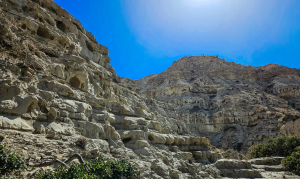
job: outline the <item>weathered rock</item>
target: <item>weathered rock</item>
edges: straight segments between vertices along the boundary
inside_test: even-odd
[[[274,64],[258,67],[245,66],[232,62],[228,62],[215,56],[192,56],[181,58],[173,63],[168,69],[157,75],[151,75],[136,81],[131,81],[131,85],[135,84],[140,90],[142,96],[155,99],[168,104],[177,115],[172,122],[171,130],[181,133],[192,133],[210,137],[212,144],[224,149],[233,148],[237,150],[245,150],[253,144],[265,142],[266,140],[282,135],[298,135],[299,127],[296,120],[300,117],[299,108],[300,90],[300,70],[288,68]],[[122,79],[124,87],[129,85],[128,80]],[[165,121],[160,117],[159,121]]]
[[[282,126],[281,125],[280,132],[280,133],[284,135],[285,136],[293,136],[295,135],[300,136],[300,119],[296,119],[298,120],[292,121],[292,120],[287,122],[287,123]]]
[[[252,159],[250,160],[251,164],[260,165],[277,165],[281,164],[281,160],[285,158],[283,157],[266,157],[264,158],[258,158]]]
[[[0,0],[0,11],[4,13],[0,18],[0,39],[1,43],[0,62],[0,136],[7,136],[2,142],[12,150],[20,151],[22,156],[30,159],[29,163],[39,163],[42,157],[55,157],[64,160],[76,153],[80,154],[86,159],[95,158],[101,156],[126,159],[138,166],[143,174],[142,178],[219,178],[222,173],[231,176],[257,177],[264,173],[260,171],[273,167],[264,167],[260,169],[247,168],[249,162],[241,161],[216,161],[222,157],[211,150],[210,138],[201,136],[209,136],[213,143],[225,148],[233,147],[242,149],[252,144],[277,136],[280,126],[284,135],[297,134],[297,130],[291,126],[297,124],[298,109],[300,109],[298,82],[299,71],[277,66],[270,66],[255,68],[232,64],[213,57],[195,58],[187,58],[174,63],[167,71],[161,74],[148,76],[138,81],[132,87],[140,86],[142,97],[136,89],[132,90],[120,84],[121,79],[115,72],[111,65],[107,47],[100,45],[92,34],[86,31],[79,22],[65,10],[55,4],[53,0]],[[269,78],[261,82],[256,79]],[[272,169],[282,171],[279,166]],[[283,74],[274,78],[273,74]],[[125,80],[129,84],[131,80]]]
[[[45,129],[46,132],[49,133],[53,133],[53,132],[57,134],[70,135],[70,136],[75,134],[75,131],[73,126],[71,125],[65,124],[61,123],[63,124],[59,124],[57,123],[53,122],[49,124],[48,125]]]
[[[41,124],[36,130],[36,132],[40,134],[44,134],[46,132],[45,127]]]
[[[109,147],[109,143],[107,141],[99,139],[90,139],[86,141],[85,144],[85,150],[89,151],[96,150],[94,149],[101,151],[99,152],[103,152],[106,153],[110,151]]]
[[[19,117],[11,116],[0,116],[0,128],[11,129],[27,131],[34,131],[34,128],[28,124],[25,120]]]
[[[280,165],[279,165],[281,160],[284,158],[280,157],[276,157],[272,158],[270,157],[268,158],[261,158],[253,159],[249,161],[243,160],[231,160],[223,159],[219,160],[214,164],[211,165],[207,168],[211,171],[214,170],[212,166],[214,166],[220,171],[220,175],[224,177],[235,178],[300,178],[300,177],[288,172],[285,172],[286,169]]]
[[[201,163],[213,163],[217,161],[217,160],[222,158],[221,155],[215,152],[209,151],[196,151],[194,152],[193,153],[193,154],[196,160],[197,161]]]
[[[250,169],[251,167],[251,162],[246,160],[242,160],[226,159],[220,159],[222,160],[218,160],[215,164],[218,169]]]
[[[155,160],[153,161],[152,161],[151,165],[151,169],[157,173],[158,175],[164,178],[169,176],[169,170],[167,166],[168,165],[166,165],[160,160]]]

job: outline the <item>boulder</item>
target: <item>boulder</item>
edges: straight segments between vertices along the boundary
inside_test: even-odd
[[[46,131],[45,127],[41,124],[36,130],[36,132],[40,134],[44,134]]]
[[[74,126],[68,124],[52,122],[52,123],[49,124],[45,129],[47,133],[47,134],[52,133],[67,135],[69,135],[70,136],[75,134],[75,131]]]
[[[0,116],[0,128],[10,129],[26,131],[32,131],[32,133],[35,129],[30,125],[25,120],[20,117],[12,116]]]

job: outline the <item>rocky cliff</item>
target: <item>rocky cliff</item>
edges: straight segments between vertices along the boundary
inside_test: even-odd
[[[288,68],[280,65],[272,64],[260,67],[244,66],[233,62],[229,62],[214,56],[192,56],[182,58],[175,62],[165,71],[157,75],[148,76],[141,79],[136,83],[141,90],[141,94],[146,97],[153,98],[163,102],[167,103],[174,108],[179,120],[185,122],[180,132],[196,134],[209,137],[215,146],[225,149],[232,148],[238,150],[245,150],[250,146],[281,135],[299,135],[299,125],[294,125],[299,123],[300,113],[299,114],[300,86],[300,70]]]
[[[141,87],[145,98],[136,92],[121,85],[121,79],[115,72],[111,65],[108,50],[105,46],[100,45],[92,34],[86,31],[77,20],[66,11],[57,5],[51,0],[0,0],[0,110],[0,134],[5,134],[6,138],[0,142],[13,150],[19,151],[24,157],[30,157],[29,163],[40,163],[42,158],[53,157],[64,160],[76,153],[81,154],[85,159],[94,158],[101,155],[113,158],[124,158],[137,165],[143,174],[143,178],[217,178],[222,176],[247,177],[262,177],[272,175],[264,169],[258,169],[251,165],[256,162],[227,160],[219,160],[221,155],[211,150],[210,139],[199,134],[214,133],[227,129],[224,124],[237,123],[231,116],[226,122],[210,121],[205,121],[208,117],[197,121],[193,115],[208,115],[218,111],[217,106],[232,98],[224,96],[237,94],[237,102],[239,95],[247,95],[226,84],[213,84],[212,75],[203,79],[173,80],[158,76],[149,76],[138,83]],[[256,113],[251,115],[260,115],[254,121],[262,121],[263,116],[275,116],[274,120],[281,116],[285,112],[298,112],[282,98],[260,91],[262,87],[254,84],[248,88],[251,99],[265,101],[260,105],[254,105],[253,109]],[[229,105],[219,112],[219,121],[223,120],[222,115],[227,115],[226,110],[230,110],[235,106]],[[276,91],[278,95],[291,94],[287,90]],[[199,81],[199,86],[193,86],[189,81]],[[286,176],[290,175],[280,171],[276,176]],[[183,97],[177,101],[169,95]],[[272,103],[273,109],[266,107],[268,101]],[[195,77],[201,74],[199,70],[193,72]],[[282,90],[287,83],[280,82]],[[275,89],[276,83],[267,89]],[[192,94],[187,98],[183,98],[184,94]],[[210,103],[214,98],[217,103]],[[296,97],[293,104],[297,106]],[[169,69],[165,74],[173,71]],[[162,100],[155,100],[160,96]],[[191,127],[194,122],[196,128]],[[191,107],[196,103],[200,105]],[[235,128],[226,126],[231,130]],[[236,130],[240,130],[237,124]],[[263,98],[262,94],[268,96]],[[172,102],[166,101],[170,98]],[[177,85],[171,88],[172,84]]]

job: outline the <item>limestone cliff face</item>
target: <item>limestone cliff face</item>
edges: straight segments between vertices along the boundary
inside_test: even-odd
[[[104,155],[110,157],[125,158],[137,164],[143,174],[143,178],[188,178],[193,176],[197,178],[212,178],[219,175],[208,171],[217,169],[207,169],[203,164],[213,163],[222,156],[210,150],[210,142],[208,138],[188,135],[180,135],[173,133],[171,128],[177,128],[177,117],[172,106],[165,103],[150,99],[143,98],[136,92],[119,85],[120,79],[110,64],[107,48],[99,44],[93,35],[85,30],[77,20],[51,0],[0,0],[0,92],[0,134],[6,134],[6,139],[2,142],[13,150],[19,151],[26,157],[31,157],[30,163],[40,162],[40,157],[53,156],[63,160],[75,153],[79,153],[86,159]]]
[[[180,63],[187,64],[183,60],[177,61],[176,71],[172,70],[173,66],[161,75],[152,75],[136,82],[118,77],[111,65],[107,47],[99,44],[93,35],[85,30],[77,20],[51,0],[0,0],[0,135],[5,134],[6,138],[0,142],[13,150],[18,150],[24,157],[31,157],[29,163],[40,163],[42,158],[49,156],[64,160],[77,152],[87,159],[103,155],[107,157],[127,159],[138,166],[145,178],[217,178],[222,176],[237,177],[268,177],[273,176],[286,177],[291,175],[283,172],[271,173],[263,169],[257,169],[252,166],[256,161],[219,160],[221,155],[211,150],[210,139],[199,134],[221,134],[220,131],[228,131],[223,136],[223,141],[230,136],[230,132],[244,127],[251,131],[255,125],[264,129],[263,120],[271,126],[279,125],[271,131],[276,135],[279,127],[287,117],[278,122],[279,118],[285,113],[294,118],[299,113],[293,108],[299,108],[296,96],[300,94],[293,91],[297,85],[293,85],[298,71],[294,70],[287,78],[280,77],[278,82],[262,84],[255,82],[255,75],[250,79],[240,65],[234,66],[245,74],[245,83],[252,80],[252,84],[229,84],[230,80],[235,83],[243,83],[228,78],[233,72],[227,70],[228,76],[218,80],[218,68],[211,68],[210,73],[204,74],[201,70],[185,71]],[[296,132],[290,127],[294,121],[290,121],[281,131],[288,134]],[[131,88],[127,88],[129,83],[134,87],[140,86],[144,97]],[[291,101],[291,108],[286,100],[279,97],[288,97]],[[278,96],[263,92],[265,88]],[[247,116],[253,116],[249,125]],[[272,159],[262,159],[266,163]],[[272,117],[274,124],[267,119]],[[211,62],[205,62],[207,68]],[[281,67],[274,67],[280,72]],[[236,140],[227,139],[232,143]],[[125,81],[125,87],[120,84]],[[213,115],[220,116],[213,119]],[[222,67],[226,72],[227,68]]]
[[[141,94],[146,97],[156,99],[166,103],[173,107],[179,119],[185,124],[182,128],[184,133],[194,133],[198,135],[209,136],[213,144],[224,149],[231,148],[240,150],[247,149],[250,145],[263,142],[268,139],[276,137],[279,135],[293,135],[298,134],[297,129],[291,129],[291,123],[300,117],[299,109],[300,91],[300,70],[288,68],[274,64],[258,67],[245,66],[232,62],[228,62],[215,56],[192,56],[182,58],[175,62],[165,71],[160,74],[140,79],[137,83],[141,90]],[[286,124],[287,121],[292,121]]]

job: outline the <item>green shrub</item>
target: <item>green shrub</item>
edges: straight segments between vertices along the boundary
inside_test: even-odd
[[[139,178],[140,174],[136,166],[130,164],[128,161],[124,160],[106,159],[108,158],[99,157],[101,158],[92,159],[88,161],[84,164],[75,164],[70,166],[70,168],[62,167],[59,168],[54,171],[49,170],[47,171],[43,171],[37,174],[37,179],[54,179],[52,178],[61,179],[77,179],[81,178],[88,179],[94,179],[98,178],[109,179],[117,179],[122,178],[131,179]]]
[[[294,173],[298,175],[300,175],[300,146],[296,148],[295,149],[293,153],[289,156],[282,160],[282,162],[281,162],[283,166],[284,166],[288,169]]]
[[[9,173],[15,170],[24,169],[26,168],[25,161],[25,159],[21,157],[17,154],[14,152],[12,152],[4,146],[2,145],[0,145],[0,171],[1,175],[4,175]]]
[[[255,158],[273,156],[282,156],[284,157],[290,155],[296,147],[300,146],[300,138],[296,136],[291,137],[287,137],[283,136],[284,137],[281,137],[269,140],[264,144],[260,144],[251,146],[248,150],[247,155],[248,158]]]

